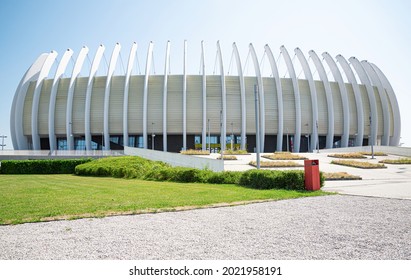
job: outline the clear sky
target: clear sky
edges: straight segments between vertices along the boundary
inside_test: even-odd
[[[125,65],[131,45],[134,41],[138,43],[138,58],[143,72],[148,43],[154,41],[154,60],[156,72],[163,73],[165,48],[167,40],[171,40],[171,73],[182,73],[182,59],[183,41],[187,39],[189,73],[197,75],[200,65],[200,41],[205,41],[207,72],[213,73],[217,39],[221,43],[226,72],[229,68],[233,42],[237,43],[244,66],[248,51],[248,44],[253,43],[260,60],[263,56],[265,44],[269,44],[277,58],[280,46],[285,45],[292,57],[294,48],[299,47],[308,58],[308,50],[314,49],[318,55],[327,50],[333,57],[341,53],[347,59],[352,56],[375,63],[386,75],[393,87],[400,105],[402,124],[402,143],[406,146],[411,146],[411,108],[411,97],[409,89],[411,82],[411,16],[411,2],[399,0],[350,0],[338,1],[314,0],[308,1],[244,0],[172,0],[116,0],[73,0],[61,1],[1,0],[0,8],[0,135],[7,135],[6,148],[12,148],[10,136],[10,109],[15,91],[26,70],[41,53],[53,50],[59,52],[58,61],[67,48],[74,49],[74,60],[84,44],[90,48],[89,56],[91,60],[100,43],[106,46],[106,60],[110,58],[111,52],[116,42],[122,44],[122,60]]]

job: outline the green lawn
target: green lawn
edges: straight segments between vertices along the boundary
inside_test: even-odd
[[[12,224],[63,219],[71,219],[85,217],[99,217],[107,215],[141,213],[163,211],[171,211],[193,207],[200,207],[223,203],[233,203],[257,200],[274,200],[323,195],[327,193],[321,191],[313,192],[303,192],[283,190],[258,190],[246,188],[235,185],[222,185],[191,183],[178,183],[120,179],[105,177],[83,177],[71,175],[0,175],[0,224]]]

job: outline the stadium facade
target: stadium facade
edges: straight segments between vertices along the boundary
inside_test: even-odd
[[[395,146],[399,145],[401,124],[398,102],[389,81],[380,69],[372,63],[352,57],[347,60],[340,54],[334,58],[326,52],[319,56],[313,51],[309,51],[309,61],[299,48],[294,49],[294,60],[283,45],[280,49],[280,54],[276,60],[270,47],[266,44],[264,56],[269,60],[270,76],[262,75],[257,55],[252,44],[249,45],[249,53],[253,67],[253,76],[244,76],[243,67],[236,44],[233,44],[232,56],[237,68],[237,75],[229,75],[225,73],[220,45],[217,41],[217,55],[220,75],[207,75],[203,46],[201,42],[200,75],[187,74],[186,45],[184,41],[183,75],[169,74],[170,46],[167,42],[164,75],[152,75],[153,43],[149,44],[144,75],[132,75],[136,59],[137,43],[132,45],[123,75],[114,75],[120,54],[121,45],[116,43],[105,76],[97,75],[106,47],[99,45],[86,77],[80,75],[89,51],[87,47],[82,48],[74,62],[72,49],[68,49],[59,60],[55,51],[41,54],[25,73],[15,93],[11,111],[11,134],[14,148],[18,150],[70,150],[121,149],[128,146],[176,152],[182,150],[195,148],[204,150],[222,143],[223,150],[230,142],[242,149],[255,150],[257,138],[262,151],[287,151],[302,152],[325,148],[372,145]],[[280,77],[277,62],[280,58],[284,61],[289,77]],[[298,79],[295,68],[297,62],[306,79]],[[64,75],[71,60],[74,64],[68,78]],[[256,130],[256,109],[258,113],[259,126]],[[320,80],[313,80],[316,72]],[[55,74],[49,72],[54,66]]]

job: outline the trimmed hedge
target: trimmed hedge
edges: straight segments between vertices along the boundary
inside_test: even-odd
[[[210,170],[203,170],[186,167],[173,167],[165,163],[156,161],[152,161],[138,157],[119,157],[117,158],[105,158],[90,162],[77,166],[75,170],[77,175],[96,176],[108,176],[124,178],[133,178],[145,180],[162,181],[168,181],[186,183],[236,184],[248,187],[258,189],[271,189],[273,188],[295,190],[305,190],[304,183],[304,171],[281,171],[259,170],[252,170],[244,172],[225,171],[221,172],[214,172]],[[324,178],[321,174],[321,187],[324,183]]]
[[[73,174],[77,165],[83,164],[91,161],[92,159],[86,158],[88,159],[66,159],[62,160],[58,159],[36,160],[5,160],[1,162],[0,171],[1,174]]]

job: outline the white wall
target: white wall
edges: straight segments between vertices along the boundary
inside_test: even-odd
[[[162,161],[167,163],[173,166],[192,167],[193,168],[204,169],[206,168],[218,172],[224,170],[224,165],[222,161],[213,159],[194,157],[196,156],[185,155],[174,153],[145,149],[128,147],[127,147],[127,145],[124,149],[124,155],[130,155],[139,156],[148,159],[158,161]]]

